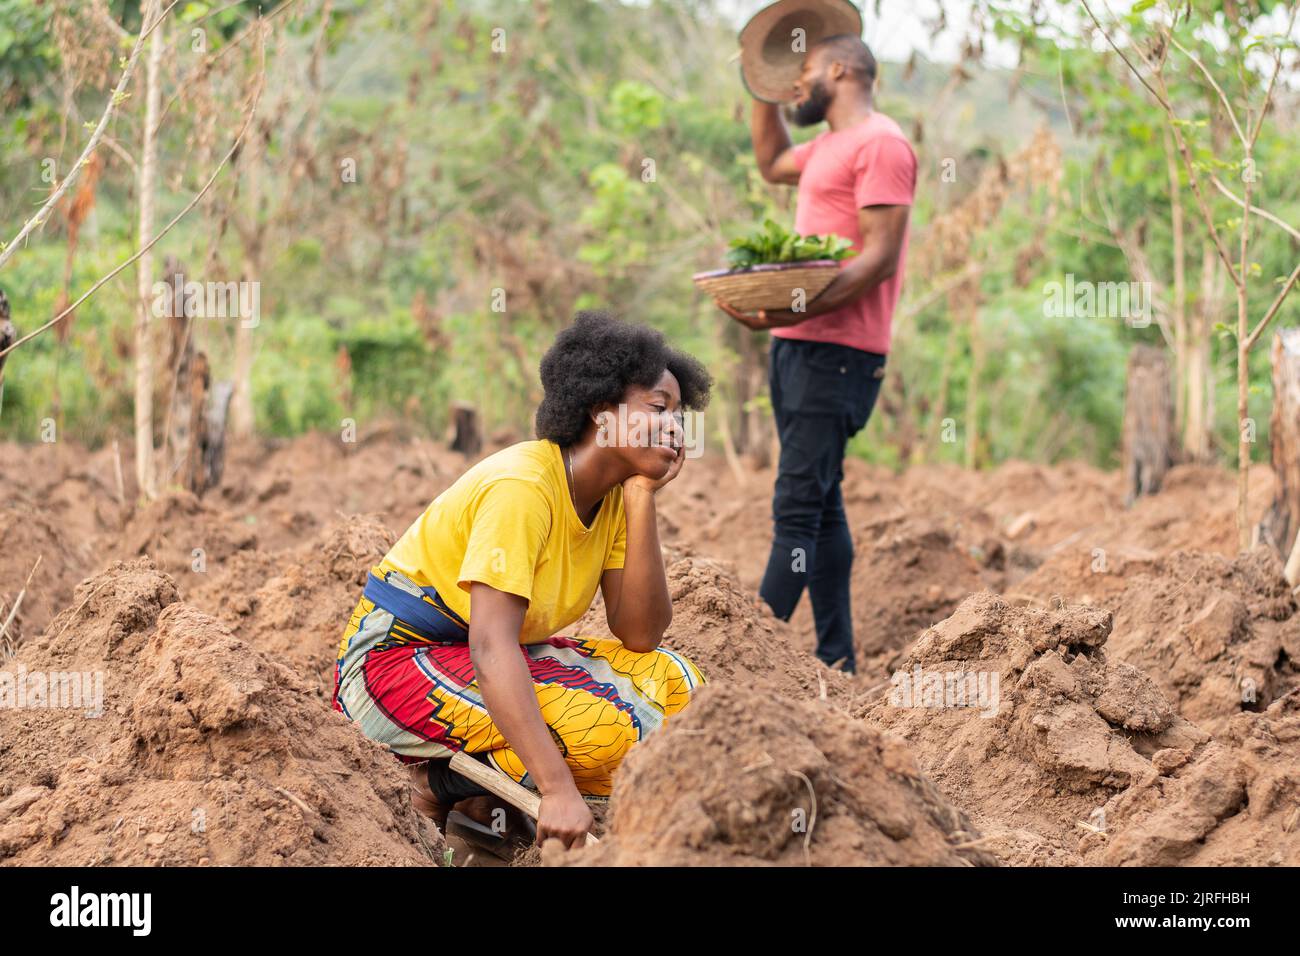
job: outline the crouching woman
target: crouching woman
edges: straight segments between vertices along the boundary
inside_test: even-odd
[[[429,505],[372,572],[339,646],[334,703],[366,736],[387,746],[410,767],[416,806],[443,825],[452,805],[478,792],[446,767],[452,753],[463,751],[542,794],[536,837],[576,844],[594,822],[582,795],[607,795],[613,773],[631,746],[684,706],[703,679],[691,661],[658,646],[673,616],[656,527],[655,493],[679,474],[685,455],[683,412],[707,404],[711,377],[694,358],[668,346],[658,331],[586,311],[559,335],[540,363],[544,396],[536,416],[536,440],[513,445],[478,462]],[[600,587],[611,639],[553,636],[581,618]]]

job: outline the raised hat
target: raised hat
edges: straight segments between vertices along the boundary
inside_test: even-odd
[[[767,102],[785,102],[794,98],[793,85],[801,72],[806,51],[822,39],[841,34],[862,35],[863,21],[858,7],[849,0],[779,0],[755,14],[740,32],[742,80],[752,96]],[[803,29],[801,49],[796,49],[797,29]]]

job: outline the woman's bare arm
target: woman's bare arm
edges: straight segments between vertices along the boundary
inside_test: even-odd
[[[624,569],[606,571],[602,577],[602,590],[606,603],[607,622],[611,631],[628,649],[643,653],[657,649],[671,623],[673,615],[657,530],[654,492],[679,474],[685,451],[681,447],[677,459],[666,476],[656,482],[641,476],[631,478],[623,484],[623,497],[627,526],[627,539]]]
[[[517,753],[543,797],[538,822],[538,843],[555,836],[571,847],[584,837],[594,821],[542,716],[525,656],[520,651],[519,636],[528,603],[521,597],[476,582],[471,584],[469,644],[476,677],[488,713],[508,744]]]

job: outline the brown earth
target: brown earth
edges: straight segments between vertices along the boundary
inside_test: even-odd
[[[987,592],[967,599],[953,616],[923,634],[900,664],[902,674],[999,674],[997,705],[934,707],[929,697],[907,697],[893,687],[869,706],[863,717],[901,735],[915,749],[920,765],[985,834],[983,845],[1002,862],[1012,864],[1170,865],[1179,863],[1300,864],[1300,840],[1293,835],[1300,812],[1300,750],[1290,746],[1300,732],[1300,710],[1292,693],[1262,714],[1238,711],[1215,738],[1176,713],[1175,706],[1147,672],[1109,656],[1112,621],[1109,611],[1076,605],[1047,609],[1016,607]]]
[[[1077,555],[1059,555],[1018,586],[1020,593],[1049,599],[1053,595],[1111,608],[1115,615],[1114,632],[1107,647],[1114,656],[1146,671],[1177,706],[1181,714],[1215,735],[1242,709],[1259,710],[1300,683],[1300,617],[1277,554],[1262,547],[1233,558],[1201,551],[1178,551],[1164,555],[1127,549],[1099,564]]]
[[[1296,863],[1299,614],[1270,554],[1235,555],[1232,475],[1208,466],[1174,468],[1161,494],[1123,509],[1118,477],[1081,465],[1008,464],[984,473],[927,465],[898,474],[849,461],[844,495],[857,550],[852,585],[861,674],[853,679],[812,659],[812,617],[805,601],[788,624],[775,619],[755,595],[770,545],[770,469],[737,477],[720,458],[703,457],[661,493],[659,516],[676,616],[665,645],[694,659],[714,685],[661,735],[635,751],[617,785],[606,844],[573,862],[907,863]],[[384,431],[347,445],[326,434],[233,449],[224,486],[201,499],[175,492],[137,509],[129,452],[109,449],[0,445],[0,464],[10,493],[0,511],[0,624],[39,556],[42,562],[0,649],[0,671],[103,671],[105,706],[100,718],[69,709],[0,708],[0,862],[426,863],[444,858],[440,837],[411,814],[399,765],[329,709],[334,649],[370,565],[468,461],[433,442]],[[971,708],[888,707],[890,673],[917,667],[998,672],[1002,705],[992,719]],[[788,819],[807,788],[802,773],[823,805],[807,844]],[[1250,513],[1259,515],[1272,493],[1267,468],[1252,471]],[[774,759],[730,798],[725,787],[767,754]],[[598,604],[574,630],[600,634],[604,615]]]
[[[1234,476],[1211,466],[1178,466],[1169,473],[1162,493],[1125,510],[1120,477],[1077,463],[1052,467],[1014,461],[981,473],[943,465],[916,466],[898,474],[857,461],[848,461],[843,491],[856,551],[851,589],[859,670],[873,685],[887,679],[897,656],[918,631],[948,616],[964,598],[986,587],[1020,600],[1037,600],[1019,593],[1021,581],[1052,559],[1094,562],[1098,549],[1121,562],[1126,554],[1166,553],[1182,547],[1230,557],[1236,553]],[[770,549],[772,469],[746,474],[746,488],[738,495],[735,476],[720,462],[704,459],[685,468],[680,478],[665,489],[661,535],[685,553],[733,560],[745,589],[757,592]],[[1266,466],[1251,471],[1250,513],[1259,516],[1272,498],[1272,477]],[[804,600],[792,619],[804,649],[813,647],[811,606]]]
[[[241,639],[278,660],[289,663],[299,675],[309,676],[319,695],[328,700],[333,691],[333,666],[343,627],[364,586],[367,574],[397,539],[376,515],[354,515],[333,521],[310,540],[273,556],[259,551],[241,553],[217,567],[190,588],[190,600],[209,609]]]
[[[1077,842],[1098,808],[1151,771],[1150,756],[1161,749],[1193,750],[1210,738],[1180,717],[1148,676],[1126,664],[1109,661],[1103,649],[1112,628],[1109,611],[1077,607],[1050,610],[1014,607],[987,591],[967,599],[952,616],[925,633],[900,662],[899,670],[911,683],[892,686],[864,710],[863,717],[903,736],[916,752],[921,765],[985,833],[985,845],[1004,862],[1016,864],[1074,864],[1082,861]],[[944,685],[948,679],[961,682],[951,691]],[[932,692],[930,680],[941,682]]]
[[[966,845],[980,837],[927,778],[902,740],[849,716],[826,701],[774,700],[768,692],[724,681],[704,688],[673,724],[635,748],[618,774],[606,833],[598,846],[564,854],[544,854],[548,862],[593,866],[778,865],[993,865],[992,856]]]
[[[1300,700],[1294,692],[1261,713],[1240,713],[1230,719],[1224,731],[1193,761],[1182,767],[1183,752],[1157,754],[1153,761],[1159,772],[1118,795],[1106,809],[1106,817],[1118,832],[1112,840],[1102,833],[1086,837],[1090,859],[1105,865],[1296,866],[1300,861]]]
[[[776,618],[759,598],[743,589],[728,565],[706,559],[685,557],[669,563],[666,572],[673,605],[673,623],[664,638],[664,646],[692,660],[708,681],[735,683],[798,700],[819,698],[842,701],[853,698],[855,684],[847,674],[827,668],[816,658],[799,650],[792,626]],[[604,622],[603,606],[600,602],[574,627],[575,632],[610,637]]]
[[[407,796],[404,775],[385,750],[365,740],[296,673],[237,638],[216,619],[181,601],[174,581],[145,558],[129,563],[118,562],[77,586],[73,607],[57,616],[44,636],[23,643],[9,671],[94,673],[102,683],[102,707],[0,709],[0,858],[8,863],[50,865],[150,864],[191,865],[427,864],[439,851],[437,833],[419,822]]]

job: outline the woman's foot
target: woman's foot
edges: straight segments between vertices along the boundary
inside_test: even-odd
[[[452,828],[458,836],[506,860],[510,860],[518,849],[533,842],[536,836],[535,824],[526,814],[496,797],[488,795],[467,798],[448,804],[439,801],[429,784],[429,764],[418,764],[407,768],[412,804],[417,811],[432,820],[444,836],[449,835],[448,817],[454,809],[460,816],[460,825]]]
[[[447,817],[452,807],[438,801],[429,785],[427,764],[409,765],[408,774],[412,805],[418,812],[434,821],[440,832],[445,834]]]
[[[448,814],[453,808],[475,822],[499,832],[514,828],[527,830],[526,817],[521,813],[498,798],[491,796],[470,797],[448,804],[440,802],[429,785],[427,764],[410,765],[408,773],[412,804],[418,812],[433,820],[444,833]]]

